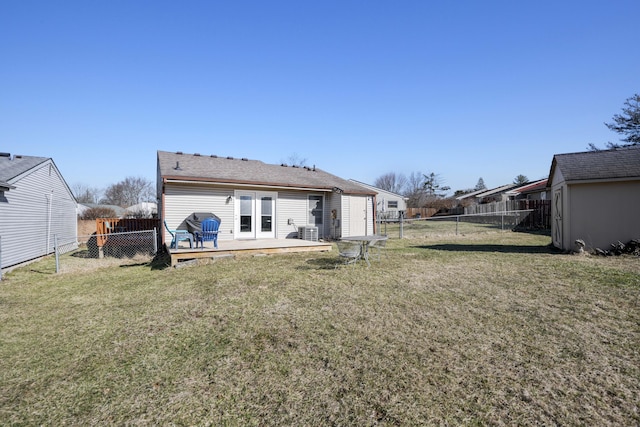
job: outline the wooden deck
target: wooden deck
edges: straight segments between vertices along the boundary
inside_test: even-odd
[[[309,252],[324,252],[332,250],[332,244],[327,242],[319,242],[296,239],[261,239],[257,240],[237,240],[223,241],[219,240],[217,249],[213,247],[213,242],[205,242],[204,249],[200,248],[189,249],[188,242],[180,242],[177,249],[168,249],[171,256],[171,265],[175,266],[180,262],[196,259],[209,258],[214,258],[239,255],[260,255],[286,253]]]

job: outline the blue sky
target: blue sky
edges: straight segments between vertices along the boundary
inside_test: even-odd
[[[620,138],[603,124],[620,112],[625,99],[640,91],[640,55],[637,50],[639,1],[350,1],[31,1],[1,1],[0,7],[0,151],[53,158],[68,183],[104,188],[131,176],[156,181],[156,150],[243,157],[278,164],[295,156],[331,173],[371,184],[384,173],[435,173],[453,190],[474,187],[481,176],[489,188],[508,183],[521,173],[533,180],[547,176],[554,153],[584,151],[590,142],[600,146]]]

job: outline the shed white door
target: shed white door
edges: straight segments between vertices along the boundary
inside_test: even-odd
[[[563,239],[562,235],[563,231],[563,208],[562,191],[562,187],[554,191],[553,200],[553,204],[552,208],[553,212],[553,216],[552,235],[553,245],[558,248],[563,249]]]
[[[235,222],[236,238],[241,239],[271,238],[275,238],[275,201],[278,193],[267,192],[237,191],[235,199]]]
[[[367,198],[358,196],[350,196],[350,207],[349,230],[349,235],[352,236],[366,235],[367,226]]]

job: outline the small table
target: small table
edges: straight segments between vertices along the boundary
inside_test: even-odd
[[[369,235],[365,236],[353,236],[345,237],[341,238],[341,240],[361,242],[362,246],[362,256],[370,267],[369,254],[369,247],[375,242],[383,240],[387,240],[388,238],[387,236],[375,235]]]

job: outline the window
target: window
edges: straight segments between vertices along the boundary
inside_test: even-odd
[[[396,201],[388,201],[388,208],[398,209],[398,202]]]

